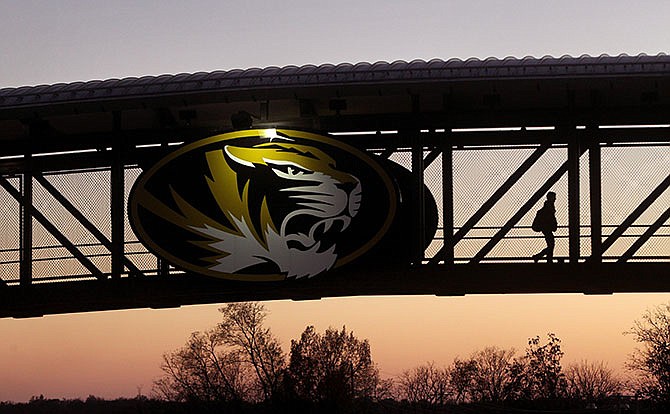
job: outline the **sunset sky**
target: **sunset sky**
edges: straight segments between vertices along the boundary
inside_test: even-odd
[[[271,66],[393,60],[505,57],[658,53],[668,53],[670,1],[647,1],[636,4],[626,1],[406,1],[233,1],[76,1],[0,0],[0,88],[99,79]],[[487,295],[456,297],[364,297],[298,302],[268,302],[269,325],[287,348],[309,323],[320,329],[345,326],[371,342],[373,355],[384,376],[394,376],[426,360],[444,364],[486,346],[515,347],[521,354],[529,337],[554,332],[563,342],[566,364],[579,359],[604,360],[612,367],[623,372],[623,364],[635,345],[630,337],[622,335],[647,308],[670,300],[670,294],[620,295],[603,296],[565,295]],[[30,319],[0,319],[0,400],[23,401],[40,394],[53,398],[97,396],[108,398],[150,393],[152,382],[160,373],[161,354],[183,345],[192,331],[210,328],[218,322],[218,304],[159,310],[136,310],[48,316]]]

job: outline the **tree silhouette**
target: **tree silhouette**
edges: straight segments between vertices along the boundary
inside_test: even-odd
[[[625,334],[633,335],[634,340],[639,343],[640,347],[635,349],[629,359],[628,368],[637,374],[635,387],[638,394],[646,398],[665,403],[670,403],[670,302],[648,310],[642,315],[641,319],[635,320],[633,326],[630,331],[625,332]]]
[[[258,389],[264,400],[270,399],[277,390],[285,364],[285,355],[278,340],[271,332],[270,328],[264,328],[264,322],[268,314],[263,305],[255,302],[231,303],[218,310],[224,315],[222,321],[218,324],[217,329],[223,343],[235,350],[237,355],[242,362],[253,368]]]
[[[373,397],[380,382],[378,370],[371,359],[370,346],[367,340],[361,340],[354,336],[353,332],[347,332],[345,326],[339,331],[330,327],[322,335],[316,332],[313,326],[308,326],[302,334],[299,340],[292,340],[287,376],[287,382],[292,389],[299,398],[315,402],[329,401],[336,402],[350,401],[362,397]]]
[[[401,397],[412,403],[421,403],[429,405],[443,405],[452,400],[452,391],[450,388],[450,371],[446,368],[438,368],[431,362],[405,371],[401,375],[399,381],[399,389]]]
[[[267,313],[263,305],[256,303],[233,303],[221,308],[222,320],[214,329],[204,332],[194,332],[185,346],[176,351],[164,354],[161,369],[164,375],[153,383],[155,391],[162,398],[175,401],[201,401],[216,402],[269,400],[278,387],[285,364],[285,356],[278,341],[272,334],[269,328],[263,326]]]
[[[172,401],[192,401],[219,402],[240,401],[248,398],[249,380],[247,373],[234,352],[222,348],[221,338],[216,330],[211,330],[203,333],[199,332],[193,333],[185,346],[176,351],[165,354],[161,366],[164,375],[154,382],[154,389],[160,397]]]
[[[472,359],[476,364],[476,369],[474,373],[474,381],[476,388],[475,394],[478,401],[495,402],[501,402],[510,399],[514,392],[514,378],[512,375],[512,365],[514,361],[515,349],[502,349],[492,346],[479,351],[474,354]]]
[[[566,369],[567,391],[570,398],[581,400],[588,403],[601,401],[607,398],[617,395],[622,389],[622,381],[617,378],[612,370],[607,367],[603,361],[596,362],[580,361],[582,362],[572,364]]]
[[[541,345],[539,336],[529,339],[525,360],[526,367],[525,372],[527,392],[528,396],[532,399],[556,399],[564,396],[567,385],[565,375],[562,371],[561,360],[564,354],[561,349],[560,344],[560,340],[554,333],[549,333],[547,343]]]
[[[454,397],[454,402],[458,404],[472,401],[476,401],[479,396],[476,379],[478,367],[476,361],[472,359],[461,360],[456,358],[450,371],[449,378]]]

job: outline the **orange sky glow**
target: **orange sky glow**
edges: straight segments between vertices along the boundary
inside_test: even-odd
[[[370,341],[374,359],[384,377],[393,377],[414,366],[429,361],[442,365],[489,345],[516,349],[522,355],[528,338],[554,331],[560,339],[565,352],[564,365],[583,359],[607,362],[610,367],[625,375],[624,362],[635,345],[631,337],[622,335],[647,308],[669,301],[670,294],[617,294],[601,296],[569,295],[479,295],[460,297],[413,296],[409,297],[360,297],[298,302],[290,301],[266,302],[269,313],[267,324],[280,339],[285,350],[289,351],[291,339],[297,338],[307,325],[314,324],[320,332],[329,326],[338,327],[345,325],[357,335]],[[152,381],[160,375],[161,354],[183,345],[192,331],[212,328],[219,320],[218,305],[201,305],[175,309],[114,311],[83,314],[56,315],[22,320],[0,319],[0,368],[0,400],[23,401],[40,394],[53,398],[84,398],[90,394],[107,398],[151,393]]]

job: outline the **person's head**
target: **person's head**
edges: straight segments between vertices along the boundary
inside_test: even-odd
[[[552,201],[552,202],[556,200],[556,193],[554,192],[548,192],[546,198],[547,196],[547,200]]]

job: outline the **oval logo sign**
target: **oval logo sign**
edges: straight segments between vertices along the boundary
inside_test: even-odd
[[[240,131],[214,136],[184,146],[164,158],[138,178],[131,191],[129,202],[130,223],[139,238],[151,252],[186,270],[206,275],[235,280],[264,281],[311,277],[354,260],[380,241],[393,221],[397,206],[397,194],[392,180],[380,165],[364,152],[331,138],[301,131],[256,129]]]

